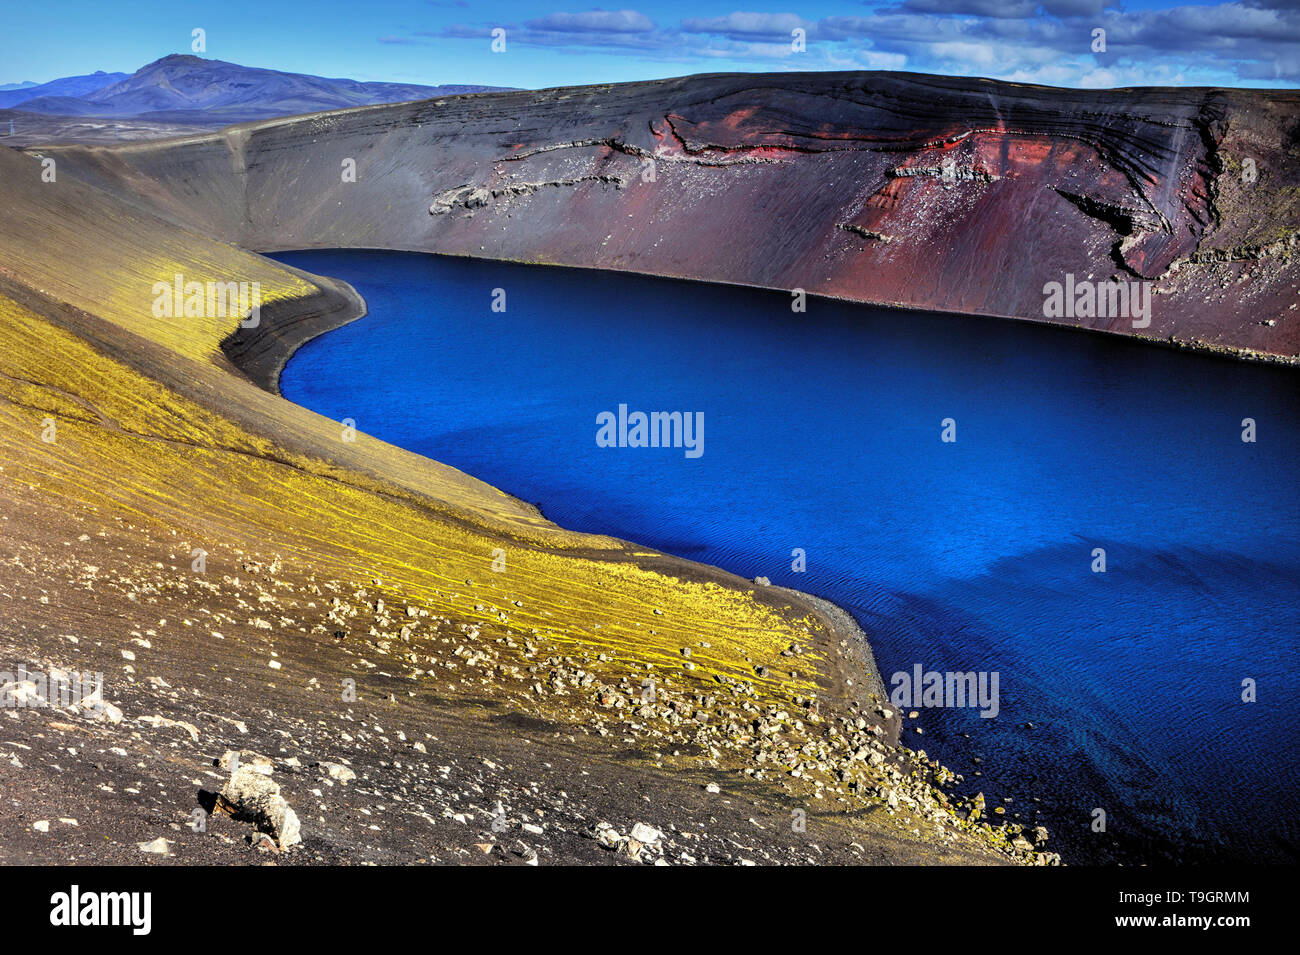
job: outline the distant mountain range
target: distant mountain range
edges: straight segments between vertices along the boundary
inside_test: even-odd
[[[169,122],[234,123],[336,109],[497,90],[502,87],[455,85],[432,86],[335,79],[250,67],[188,55],[169,55],[145,66],[133,74],[100,72],[0,90],[0,108],[21,107],[22,111],[49,115],[144,119]]]
[[[0,88],[0,108],[12,108],[37,98],[54,97],[63,97],[74,98],[88,96],[110,85],[128,78],[129,74],[98,72],[92,74],[61,78],[42,84],[30,83],[14,84]]]

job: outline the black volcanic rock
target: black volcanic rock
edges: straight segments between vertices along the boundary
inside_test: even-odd
[[[226,123],[496,89],[492,87],[368,83],[347,79],[334,79],[243,66],[222,61],[177,54],[150,63],[135,73],[81,93],[68,88],[37,88],[37,95],[22,100],[25,111],[48,114],[114,117],[145,117],[156,120],[177,121],[222,118]],[[0,93],[0,105],[6,105]]]

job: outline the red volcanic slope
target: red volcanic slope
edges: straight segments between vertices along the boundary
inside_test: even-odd
[[[1064,90],[961,78],[857,73],[712,75],[653,82],[446,98],[257,123],[183,140],[115,148],[62,147],[50,151],[71,174],[136,197],[177,220],[258,250],[316,247],[400,248],[614,269],[816,292],[874,303],[1074,324],[1198,347],[1287,360],[1300,360],[1300,92],[1198,89]],[[1151,281],[1150,326],[1135,329],[1130,315],[1043,315],[1047,283],[1102,283]],[[357,181],[345,182],[340,167],[351,158]]]

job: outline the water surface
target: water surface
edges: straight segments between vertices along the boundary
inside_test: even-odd
[[[913,669],[999,672],[1002,712],[990,720],[969,709],[925,709],[905,739],[967,777],[960,791],[1010,798],[1020,821],[1046,824],[1067,861],[1212,859],[1295,861],[1300,843],[1296,742],[1300,713],[1295,647],[1300,627],[1300,391],[1293,371],[1223,361],[1068,330],[811,301],[806,315],[793,314],[785,294],[620,275],[382,252],[297,252],[275,256],[291,265],[351,281],[369,304],[369,317],[308,343],[290,362],[280,382],[287,398],[383,439],[457,467],[540,507],[561,526],[616,536],[823,596],[849,609],[868,633],[884,676]],[[598,448],[597,414],[629,410],[703,412],[704,454],[692,459],[680,448]],[[1258,440],[1242,442],[1242,419],[1254,418]],[[1245,679],[1257,682],[1258,702],[1241,702]],[[1095,548],[1106,550],[1106,573],[1093,573]],[[1091,830],[1097,807],[1107,812],[1106,833]],[[956,442],[941,441],[942,421],[955,421]],[[494,289],[505,290],[506,312],[493,312]],[[806,571],[792,570],[796,548],[806,553]]]

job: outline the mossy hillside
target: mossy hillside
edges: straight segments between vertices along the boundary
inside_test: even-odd
[[[0,497],[39,498],[50,512],[95,514],[105,528],[132,526],[159,544],[136,555],[144,585],[203,591],[200,581],[220,581],[240,602],[266,595],[249,581],[248,562],[277,562],[300,596],[293,612],[260,620],[253,604],[239,625],[243,641],[265,633],[304,663],[285,678],[326,683],[344,646],[375,654],[394,637],[379,602],[429,615],[457,633],[455,655],[481,668],[473,680],[476,697],[510,712],[538,713],[604,735],[611,716],[630,740],[663,716],[640,717],[639,690],[648,678],[673,705],[720,699],[699,731],[713,741],[670,758],[674,771],[737,769],[859,802],[874,799],[868,781],[841,776],[863,730],[824,738],[839,699],[858,691],[847,686],[836,634],[796,595],[750,586],[730,575],[604,538],[557,529],[526,505],[464,474],[362,435],[342,441],[339,425],[256,387],[231,366],[220,348],[239,320],[158,319],[152,314],[151,284],[177,272],[198,281],[244,277],[274,291],[266,321],[275,321],[324,297],[326,283],[164,222],[74,182],[58,189],[0,178],[15,224],[0,240]],[[756,748],[755,721],[777,736],[777,765]],[[195,546],[207,552],[205,574],[183,571]],[[230,658],[231,673],[258,670],[260,658]],[[601,698],[614,692],[632,705],[610,714]],[[124,640],[109,614],[98,637]],[[339,617],[326,594],[344,595],[350,612]],[[928,765],[906,769],[925,791]],[[636,758],[660,767],[665,760],[646,747]],[[0,149],[0,168],[11,173],[16,157]],[[58,627],[60,609],[52,602],[43,619]],[[404,658],[419,657],[419,648],[394,642]],[[813,696],[827,704],[817,716]]]
[[[178,273],[188,282],[256,281],[261,287],[264,322],[279,312],[299,310],[325,295],[311,276],[204,236],[115,199],[66,175],[44,183],[37,158],[0,148],[0,186],[7,214],[6,228],[0,231],[0,281],[9,278],[29,308],[45,314],[49,302],[60,306],[60,321],[122,362],[190,398],[192,407],[218,407],[233,426],[220,439],[233,447],[257,441],[260,454],[270,447],[258,435],[274,434],[277,448],[296,451],[315,462],[305,466],[349,482],[446,506],[464,520],[505,527],[559,547],[606,548],[619,546],[605,537],[567,534],[541,518],[533,509],[464,473],[359,434],[355,441],[344,442],[339,424],[266,393],[232,370],[221,344],[239,328],[240,315],[158,318],[153,311],[155,282],[172,283]],[[164,413],[156,400],[149,414]]]
[[[53,498],[85,502],[140,522],[172,528],[209,553],[209,567],[220,568],[236,548],[272,552],[316,573],[352,579],[380,578],[386,591],[458,619],[506,626],[521,633],[545,632],[555,641],[655,664],[685,682],[711,680],[716,674],[753,681],[767,692],[782,696],[814,690],[809,679],[758,678],[752,661],[772,662],[792,643],[809,641],[803,626],[738,591],[711,581],[687,581],[657,573],[628,560],[602,561],[543,550],[446,520],[428,508],[334,479],[308,460],[281,453],[269,440],[244,433],[224,419],[168,391],[6,298],[0,302],[0,388],[6,425],[0,439],[6,478],[37,486]],[[41,440],[46,418],[55,421],[56,437],[52,444]],[[683,670],[682,647],[693,647],[694,672]],[[505,571],[492,570],[497,556],[504,556]]]
[[[714,648],[695,657],[696,679],[753,671],[746,659],[769,660],[803,633],[771,609],[726,586],[670,578],[634,564],[618,542],[557,530],[506,496],[449,468],[415,466],[410,455],[361,435],[352,445],[341,440],[338,425],[263,392],[228,371],[220,343],[238,327],[240,316],[160,319],[152,314],[153,284],[180,273],[189,281],[258,281],[269,308],[320,291],[301,274],[162,220],[72,180],[42,183],[37,159],[0,150],[12,223],[0,238],[5,273],[23,286],[129,333],[96,332],[102,344],[133,346],[136,338],[159,346],[171,377],[199,382],[190,398],[94,348],[13,300],[4,301],[0,369],[13,423],[3,438],[8,476],[183,530],[219,559],[222,544],[277,548],[285,557],[343,576],[379,576],[414,599],[442,605],[462,619],[497,617],[449,596],[489,580],[523,605],[510,614],[515,627],[552,629],[563,639],[632,652],[645,660],[680,669],[680,649],[703,640]],[[318,453],[296,453],[279,440],[209,410],[215,403],[295,438],[296,445]],[[368,457],[374,477],[338,467],[337,459]],[[54,417],[59,436],[53,445],[40,441],[41,420]],[[561,554],[561,549],[621,557],[616,563]],[[505,550],[507,573],[493,575],[493,552]],[[507,517],[522,541],[494,535]]]
[[[33,158],[0,153],[14,225],[1,239],[5,276],[18,291],[0,301],[0,380],[5,426],[0,448],[4,479],[37,488],[54,507],[81,505],[171,534],[207,552],[210,573],[235,571],[239,553],[277,554],[301,573],[352,581],[380,580],[390,602],[408,601],[457,621],[519,636],[545,635],[552,646],[591,657],[589,672],[611,683],[653,671],[664,690],[711,687],[717,677],[752,684],[758,697],[782,702],[828,688],[811,631],[825,631],[805,605],[785,612],[756,600],[725,577],[604,538],[563,532],[511,498],[462,474],[360,435],[354,443],[341,441],[339,426],[258,389],[232,372],[220,349],[240,317],[157,319],[152,310],[152,284],[180,272],[187,281],[259,281],[274,309],[321,291],[301,274],[175,226],[75,182],[40,183]],[[795,643],[807,649],[796,678],[775,663]],[[329,639],[323,611],[311,624],[318,639]],[[48,418],[56,425],[53,442],[41,440]]]

